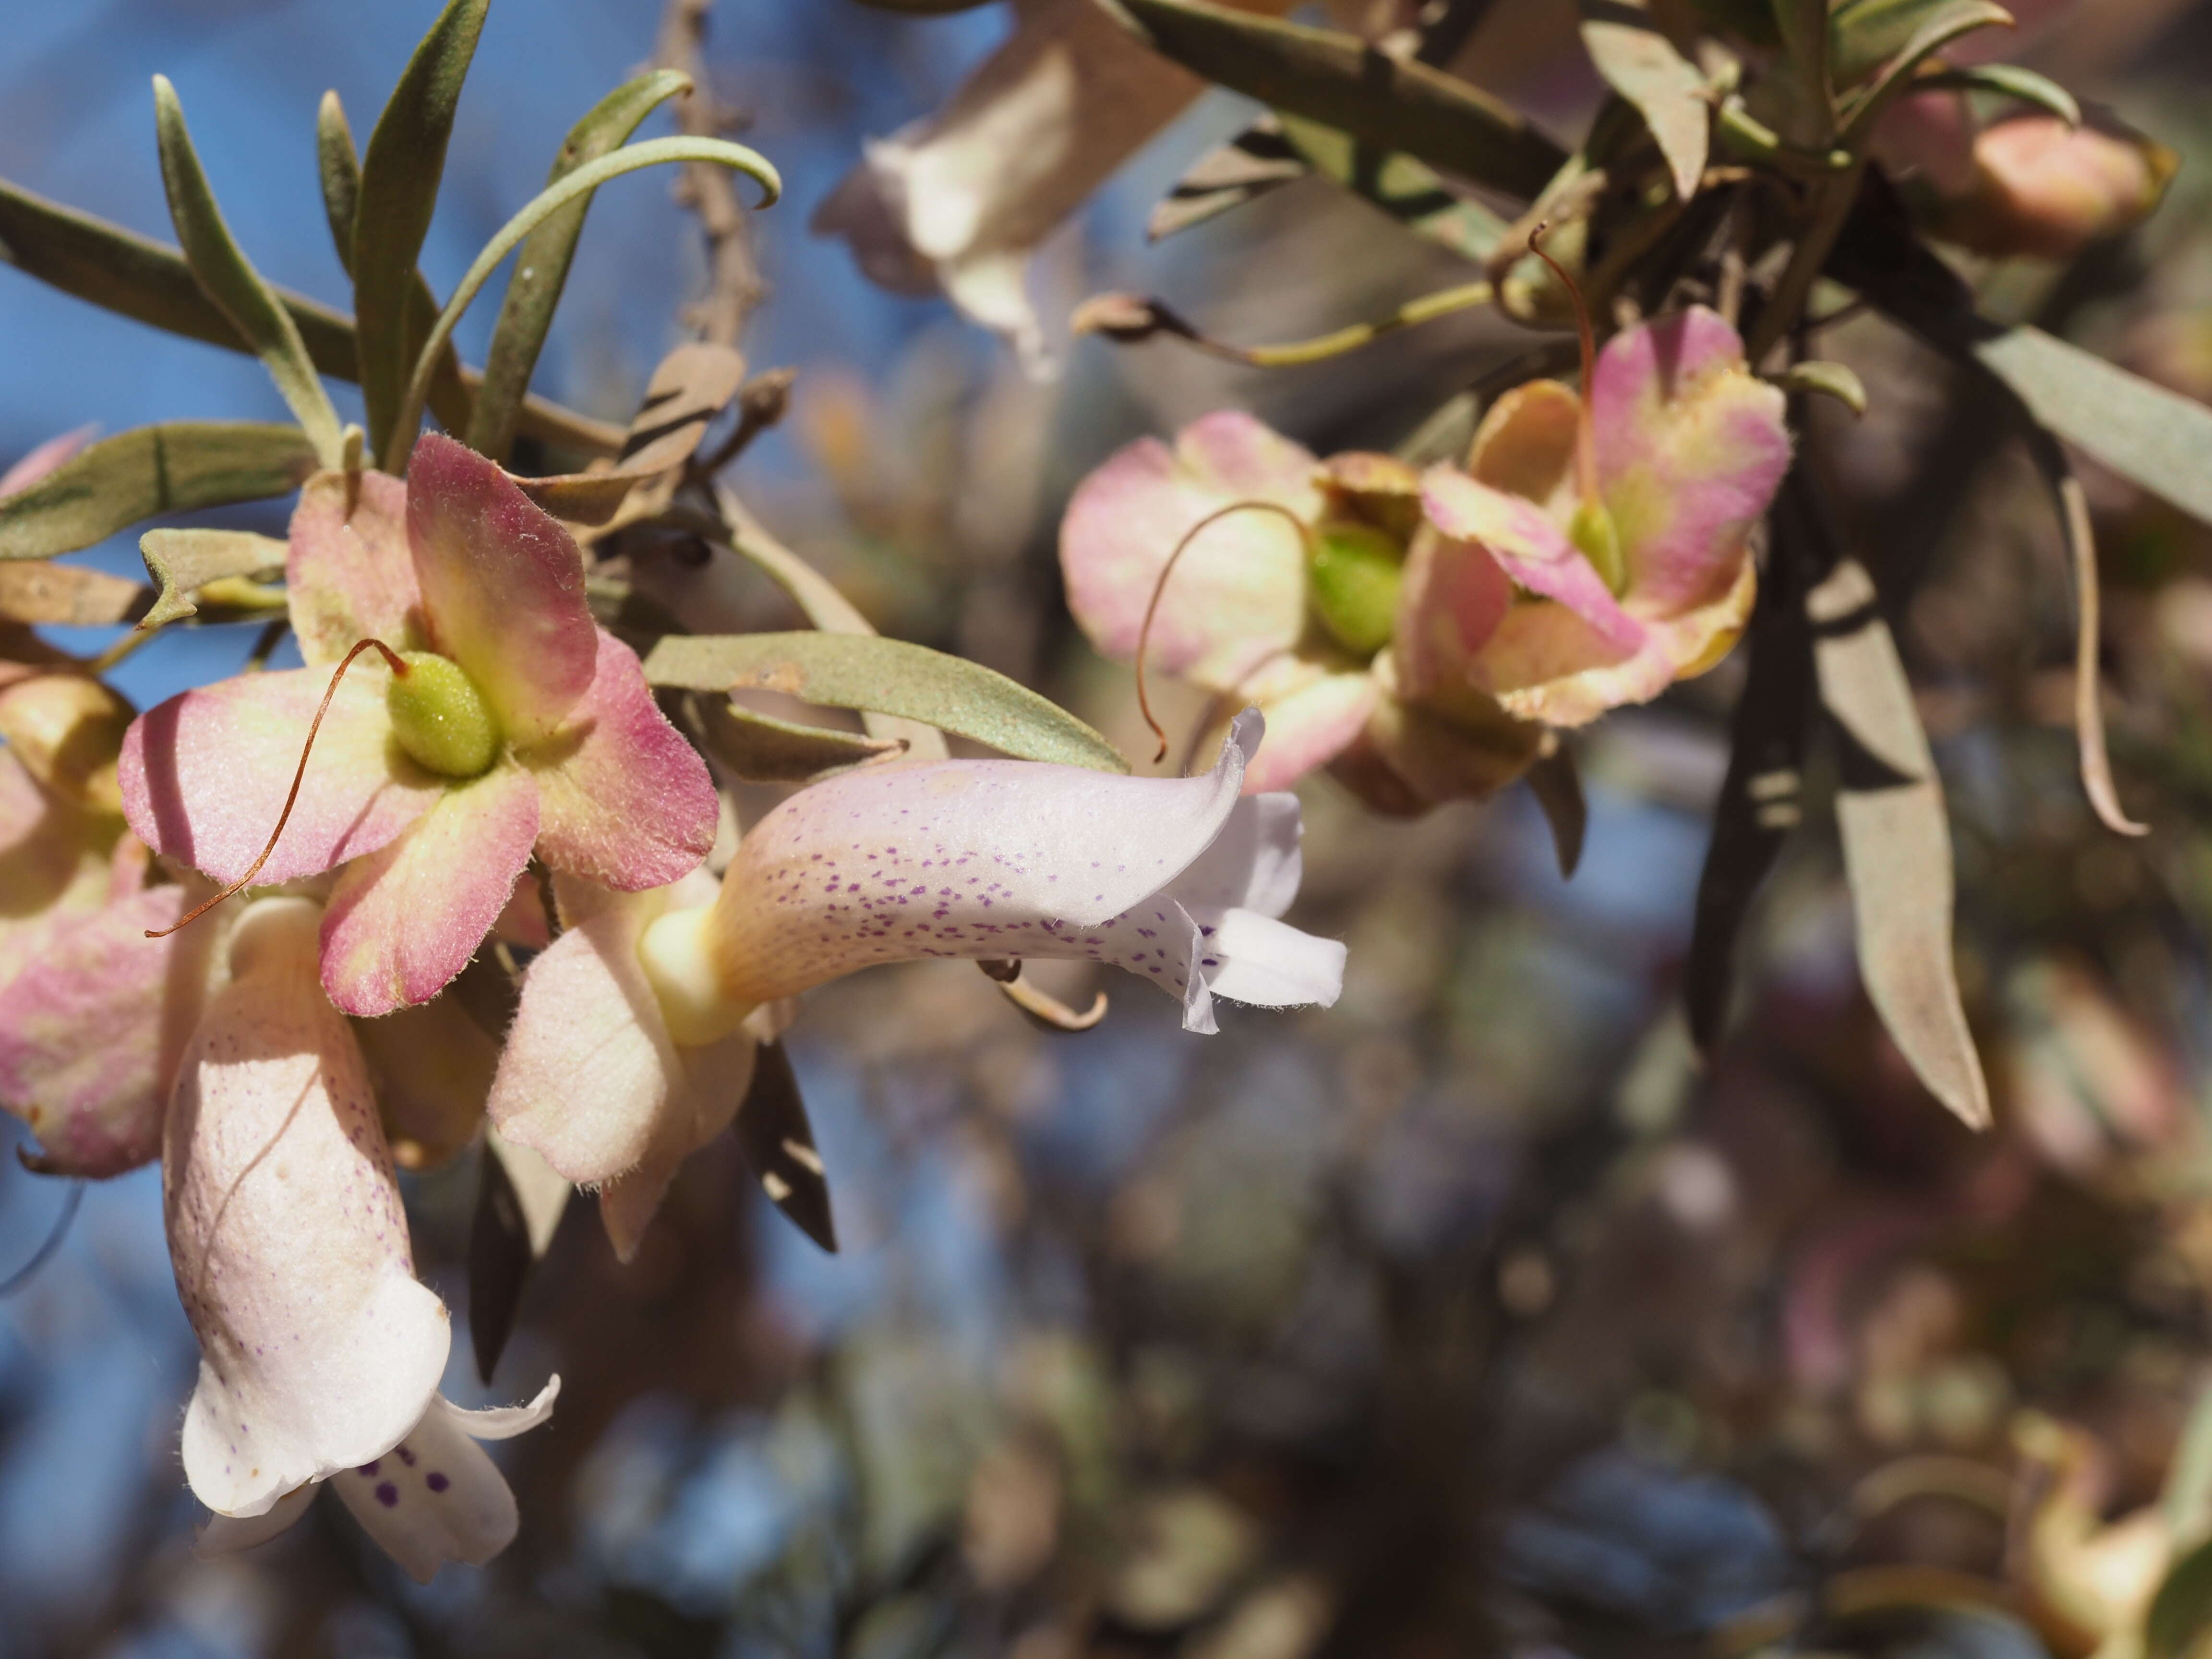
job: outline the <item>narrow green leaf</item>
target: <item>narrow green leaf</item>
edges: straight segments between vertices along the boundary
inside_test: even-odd
[[[1863,381],[1846,364],[1826,360],[1807,360],[1791,365],[1774,378],[1787,391],[1815,393],[1831,398],[1844,405],[1856,416],[1864,416],[1869,402]]]
[[[1941,786],[1902,665],[1866,569],[1845,557],[1806,596],[1820,698],[1841,750],[1837,813],[1857,932],[1857,951],[1863,981],[1887,1031],[1926,1088],[1972,1128],[1984,1128],[1991,1121],[1987,1087],[1959,992],[1953,950],[1954,880],[1952,852]]]
[[[906,743],[776,719],[732,702],[726,696],[710,693],[699,695],[695,702],[699,734],[708,753],[735,777],[749,782],[804,783],[836,771],[902,754]],[[9,573],[0,568],[0,579]]]
[[[744,356],[732,348],[706,341],[690,341],[677,347],[657,366],[615,466],[586,472],[519,478],[518,484],[538,505],[571,524],[618,526],[665,509],[709,425],[739,392],[746,374]]]
[[[1705,78],[1653,21],[1646,4],[1636,0],[1581,0],[1581,33],[1586,49],[1603,81],[1639,111],[1667,161],[1678,199],[1686,202],[1696,193],[1709,154],[1714,102]]]
[[[772,690],[823,706],[872,710],[925,722],[1022,758],[1125,773],[1128,764],[1101,734],[1043,697],[990,669],[914,644],[876,636],[796,632],[724,636],[665,636],[646,659],[646,675],[653,684],[697,690]]]
[[[837,1245],[826,1172],[787,1050],[780,1041],[759,1046],[748,1091],[736,1115],[734,1127],[738,1143],[771,1202],[824,1252],[836,1254]]]
[[[1233,138],[1200,156],[1152,210],[1146,224],[1147,240],[1157,241],[1259,198],[1287,184],[1309,176],[1313,169],[1286,137],[1280,118],[1269,113],[1261,115]]]
[[[175,422],[136,428],[93,446],[25,490],[0,501],[0,560],[41,558],[87,547],[156,514],[279,496],[294,490],[317,465],[316,452],[299,428],[288,425],[216,422]]]
[[[109,624],[126,620],[144,605],[149,596],[144,585],[95,570],[39,561],[0,564],[0,623],[87,626]]]
[[[1985,27],[2012,25],[2012,14],[1992,0],[1942,0],[1942,3],[1927,9],[1911,36],[1845,109],[1840,137],[1844,148],[1859,150],[1876,120],[1891,102],[1911,85],[1922,61],[1953,40]]]
[[[360,186],[360,166],[351,130],[337,91],[326,91],[318,108],[317,135],[318,174],[327,222],[339,263],[350,279],[352,272],[353,228],[356,221]]]
[[[150,629],[197,613],[196,592],[209,583],[226,579],[252,578],[283,571],[286,562],[286,542],[246,532],[210,529],[159,529],[145,532],[139,540],[142,558],[160,593],[138,625]]]
[[[2212,1633],[2212,1541],[2191,1548],[2171,1566],[2154,1595],[2145,1617],[2143,1633],[2143,1659],[2192,1659],[2203,1651],[2204,1638]]]
[[[1790,71],[1787,85],[1791,106],[1783,113],[1790,137],[1801,143],[1818,148],[1828,143],[1834,129],[1828,0],[1771,0],[1771,18]]]
[[[435,311],[424,309],[415,271],[434,208],[455,112],[489,0],[451,0],[418,46],[376,124],[362,167],[352,237],[357,345],[369,452],[386,453],[418,353],[418,343]]]
[[[1931,19],[1954,3],[1955,0],[1838,0],[1829,16],[1829,55],[1833,85],[1839,89],[1851,88],[1898,54]]]
[[[1943,70],[1921,77],[1914,83],[1916,89],[1940,88],[1998,95],[2038,106],[2076,127],[2083,119],[2078,101],[2064,88],[2034,70],[2011,64],[1993,64]]]
[[[1379,155],[1334,129],[1296,117],[1284,117],[1281,128],[1287,141],[1309,167],[1395,219],[1409,230],[1474,262],[1486,261],[1506,232],[1506,221],[1479,203],[1454,191],[1426,164],[1403,152]]]
[[[461,316],[504,257],[547,219],[611,179],[653,165],[680,161],[711,162],[747,173],[763,186],[764,208],[781,194],[781,179],[773,166],[755,151],[724,140],[678,137],[631,144],[581,166],[544,190],[503,227],[482,250],[431,328],[405,386],[383,451],[385,470],[396,475],[404,473],[407,453],[412,447],[431,376]]]
[[[496,323],[472,417],[466,429],[469,446],[495,459],[504,459],[513,444],[516,419],[557,305],[590,204],[586,196],[550,217],[521,245]],[[635,78],[608,94],[571,129],[547,177],[549,185],[626,142],[640,123],[662,102],[690,88],[690,78],[673,70],[659,70]]]
[[[1294,114],[1339,129],[1386,151],[1401,150],[1446,171],[1523,200],[1534,198],[1566,158],[1564,151],[1510,107],[1451,75],[1421,63],[1399,63],[1350,33],[1261,17],[1206,0],[1100,0],[1152,49],[1215,82]]]
[[[153,82],[161,163],[170,211],[187,264],[202,289],[258,354],[325,465],[336,465],[339,459],[339,421],[292,319],[237,246],[219,210],[191,142],[179,101],[169,80],[157,74]]]

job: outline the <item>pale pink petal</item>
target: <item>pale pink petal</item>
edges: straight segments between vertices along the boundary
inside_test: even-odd
[[[1177,898],[1194,910],[1242,908],[1269,917],[1280,917],[1294,901],[1302,879],[1302,816],[1297,797],[1287,793],[1254,793],[1248,790],[1230,814],[1212,844],[1172,884]]]
[[[1733,646],[1748,619],[1756,592],[1756,569],[1747,561],[1734,586],[1721,599],[1681,616],[1649,623],[1647,644],[1633,656],[1619,663],[1586,667],[1553,678],[1534,677],[1517,689],[1500,690],[1499,702],[1517,716],[1560,727],[1586,724],[1611,708],[1650,701],[1674,682],[1709,670]]]
[[[1386,796],[1383,810],[1407,813],[1454,799],[1485,798],[1522,776],[1540,755],[1543,729],[1508,714],[1494,699],[1479,691],[1464,692],[1447,703],[1408,701],[1392,695],[1388,672],[1380,676],[1383,691],[1362,744],[1350,752],[1363,769],[1352,781],[1366,793]]]
[[[322,981],[332,1001],[346,1013],[371,1018],[434,997],[467,963],[504,908],[529,857],[538,819],[535,785],[520,768],[503,763],[474,781],[451,786],[402,837],[344,868],[333,891],[323,927]]]
[[[155,851],[226,884],[243,877],[276,830],[330,674],[319,668],[242,675],[172,697],[132,722],[118,762],[125,814],[133,830]],[[272,884],[313,875],[383,847],[421,816],[445,786],[398,751],[384,702],[389,672],[366,656],[347,672],[322,720],[285,830],[256,879]]]
[[[618,641],[603,633],[591,688],[550,741],[517,752],[537,781],[540,801],[539,854],[550,866],[617,889],[632,890],[668,884],[699,866],[714,842],[719,804],[710,776],[698,754],[659,711],[635,654]]]
[[[1275,501],[1310,525],[1319,518],[1322,501],[1312,454],[1240,411],[1207,415],[1182,431],[1173,450],[1154,439],[1141,440],[1116,453],[1084,480],[1070,501],[1061,528],[1060,557],[1071,611],[1095,646],[1109,658],[1133,659],[1159,577],[1182,538],[1207,514],[1243,501]],[[1162,592],[1147,648],[1148,668],[1219,690],[1231,689],[1269,658],[1297,643],[1305,627],[1305,558],[1301,532],[1278,511],[1240,511],[1206,527],[1183,553]]]
[[[420,648],[425,643],[422,600],[407,536],[407,485],[386,474],[367,470],[351,476],[325,471],[307,479],[291,520],[286,565],[290,618],[304,658],[309,666],[333,666],[361,640],[376,637],[396,651]]]
[[[112,818],[58,799],[41,789],[13,752],[0,745],[0,985],[27,960],[37,941],[60,915],[81,914],[98,908],[107,896],[109,851],[118,836]]]
[[[683,1072],[681,1085],[673,1089],[655,1124],[653,1138],[636,1167],[605,1183],[599,1194],[601,1217],[618,1259],[626,1262],[634,1259],[644,1233],[682,1162],[730,1127],[750,1085],[758,1048],[751,1034],[742,1031],[715,1044],[677,1049]]]
[[[1614,521],[1628,574],[1627,604],[1639,616],[1669,616],[1720,599],[1735,585],[1746,562],[1747,532],[1762,518],[1790,463],[1782,390],[1749,374],[1736,331],[1717,313],[1698,307],[1617,333],[1601,353],[1594,375],[1591,409],[1601,490]]]
[[[600,638],[585,602],[583,557],[566,528],[528,499],[497,465],[457,442],[433,432],[418,441],[410,463],[407,487],[408,527],[431,646],[459,663],[483,692],[510,740],[519,744],[544,742],[592,687]]]
[[[1376,695],[1371,677],[1366,672],[1334,672],[1317,663],[1286,653],[1246,681],[1237,695],[1243,702],[1258,708],[1266,720],[1267,741],[1247,769],[1243,788],[1248,797],[1287,789],[1303,777],[1330,762],[1358,737],[1368,717]]]
[[[1643,632],[1620,606],[1597,571],[1555,522],[1536,504],[1486,486],[1455,469],[1438,465],[1424,475],[1424,507],[1430,523],[1447,538],[1480,543],[1520,587],[1532,594],[1556,600],[1578,613],[1601,635],[1614,641],[1624,653],[1635,649]]]
[[[1567,522],[1576,507],[1575,455],[1582,401],[1573,390],[1555,380],[1540,379],[1508,390],[1486,410],[1472,441],[1466,471],[1480,483],[1542,505],[1558,521]]]
[[[439,1395],[418,1423],[386,1455],[331,1477],[332,1488],[380,1547],[418,1583],[428,1583],[448,1560],[482,1565],[504,1549],[519,1530],[519,1510],[508,1484],[469,1431],[471,1418],[507,1415],[461,1412]],[[557,1377],[530,1407],[520,1408],[527,1427],[547,1416],[558,1383]]]
[[[259,900],[240,918],[231,945],[232,981],[214,996],[182,1063],[163,1140],[165,1218],[180,1297],[202,1347],[201,1370],[181,1438],[184,1468],[196,1496],[221,1515],[260,1516],[301,1486],[382,1455],[423,1416],[446,1363],[451,1335],[445,1308],[413,1276],[407,1225],[367,1079],[350,1030],[315,985],[318,907],[305,899]]]
[[[1671,679],[1655,635],[1639,626],[1638,647],[1626,651],[1573,611],[1549,600],[1524,600],[1512,606],[1468,672],[1468,683],[1503,699],[1510,693],[1542,685],[1587,670],[1630,669],[1631,676],[1659,674],[1651,690],[1629,701],[1643,701]]]
[[[0,1103],[22,1118],[41,1143],[38,1168],[50,1172],[103,1178],[152,1159],[160,1150],[163,1110],[182,1051],[204,1005],[216,929],[206,927],[152,940],[144,934],[172,925],[185,908],[185,890],[170,884],[144,891],[84,916],[69,918],[0,991]]]
[[[1470,664],[1490,640],[1514,604],[1513,580],[1485,547],[1425,529],[1415,536],[1404,571],[1397,621],[1389,652],[1403,696],[1423,697],[1458,689],[1468,683]]]
[[[305,1514],[319,1487],[310,1483],[287,1494],[264,1513],[252,1516],[212,1516],[196,1531],[192,1553],[200,1559],[211,1559],[251,1549],[272,1540],[296,1523]]]
[[[92,442],[99,429],[96,424],[86,424],[40,442],[0,475],[0,498],[28,489],[78,454]]]

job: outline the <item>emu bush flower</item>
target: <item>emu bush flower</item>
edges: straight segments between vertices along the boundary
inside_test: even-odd
[[[1212,772],[1184,780],[1133,778],[1033,762],[982,760],[863,769],[817,784],[785,800],[748,833],[716,893],[704,877],[669,893],[594,898],[564,886],[564,902],[581,901],[572,927],[532,964],[488,1109],[494,1126],[580,1185],[604,1185],[607,1224],[619,1250],[629,1254],[679,1160],[727,1125],[752,1071],[754,1043],[781,1029],[781,1000],[869,964],[927,957],[1060,957],[1107,962],[1157,984],[1182,1002],[1185,1030],[1215,1031],[1214,996],[1273,1007],[1334,1003],[1341,986],[1345,947],[1280,921],[1300,884],[1300,813],[1294,796],[1239,794],[1265,723],[1249,712],[1238,718]]]
[[[212,999],[181,1066],[163,1137],[164,1213],[180,1297],[202,1349],[201,1371],[182,1431],[182,1462],[192,1492],[218,1516],[202,1547],[215,1551],[258,1543],[298,1517],[317,1484],[330,1480],[379,1542],[418,1578],[427,1579],[443,1559],[487,1560],[513,1538],[517,1518],[511,1493],[473,1440],[520,1432],[549,1413],[557,1379],[527,1408],[479,1414],[459,1412],[436,1393],[451,1342],[447,1310],[414,1276],[406,1220],[358,1047],[349,1025],[314,985],[319,907],[307,899],[270,897],[248,906],[231,937],[231,981]]]
[[[594,625],[585,602],[581,556],[566,531],[487,459],[434,433],[417,443],[406,483],[376,473],[322,473],[309,480],[293,519],[287,568],[292,619],[307,667],[243,676],[173,697],[133,723],[124,745],[119,776],[127,818],[152,848],[227,884],[249,872],[282,813],[308,728],[337,665],[368,640],[395,653],[404,672],[366,656],[337,684],[304,770],[295,809],[258,878],[270,884],[339,870],[322,927],[321,981],[347,1013],[372,1016],[428,1000],[464,967],[500,913],[532,851],[551,866],[627,890],[666,884],[700,863],[713,839],[716,799],[702,762],[657,710],[634,653]]]
[[[1790,462],[1781,392],[1750,374],[1735,329],[1702,307],[1618,333],[1589,365],[1587,399],[1556,380],[1531,381],[1501,398],[1477,430],[1467,466],[1413,471],[1386,456],[1345,453],[1322,462],[1244,414],[1218,412],[1185,428],[1172,448],[1146,439],[1109,458],[1076,491],[1062,527],[1061,556],[1072,610],[1103,653],[1133,659],[1158,592],[1147,655],[1158,668],[1263,708],[1279,742],[1245,787],[1273,790],[1331,761],[1369,797],[1408,793],[1420,805],[1507,783],[1541,752],[1541,726],[1575,726],[1712,665],[1741,630],[1756,586],[1747,541]],[[1176,568],[1162,580],[1178,544],[1215,513]]]

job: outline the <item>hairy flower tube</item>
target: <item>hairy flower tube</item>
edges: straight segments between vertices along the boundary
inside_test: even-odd
[[[338,870],[322,928],[321,981],[345,1012],[368,1017],[429,1000],[464,967],[498,915],[532,852],[551,867],[626,890],[665,884],[699,865],[712,841],[717,802],[703,763],[658,711],[634,653],[594,625],[584,599],[582,557],[568,532],[484,458],[434,433],[418,442],[405,483],[377,473],[317,475],[307,483],[292,522],[287,569],[291,617],[307,667],[242,676],[172,697],[131,725],[118,769],[125,810],[134,830],[155,850],[228,885],[250,874],[270,884]],[[282,835],[254,870],[286,802],[312,720],[326,693],[331,698]],[[331,690],[332,670],[367,641],[383,645],[401,666],[364,653]]]
[[[1345,948],[1280,921],[1300,884],[1300,813],[1294,796],[1239,794],[1264,721],[1247,712],[1206,775],[1147,780],[1029,762],[984,760],[865,769],[817,783],[784,801],[747,834],[719,890],[699,877],[665,894],[590,896],[563,885],[563,908],[576,905],[568,930],[532,963],[488,1108],[492,1124],[577,1184],[602,1187],[606,1224],[619,1251],[630,1254],[681,1158],[727,1127],[751,1075],[755,1042],[774,1036],[788,1017],[781,1000],[869,964],[931,957],[1086,959],[1114,963],[1180,1000],[1187,1030],[1215,1030],[1214,997],[1274,1007],[1334,1003],[1341,988]]]
[[[164,1215],[179,1296],[201,1347],[201,1369],[181,1434],[182,1464],[192,1491],[218,1517],[201,1540],[204,1552],[249,1547],[295,1521],[318,1484],[331,1483],[379,1543],[419,1580],[445,1560],[486,1561],[513,1539],[518,1522],[511,1492],[475,1441],[518,1433],[550,1413],[557,1378],[527,1407],[481,1413],[460,1412],[437,1394],[452,1335],[447,1309],[414,1275],[406,1219],[360,1051],[350,1028],[314,983],[320,907],[303,898],[257,900],[239,918],[229,945],[230,981],[211,999],[181,1065],[163,1139]]]

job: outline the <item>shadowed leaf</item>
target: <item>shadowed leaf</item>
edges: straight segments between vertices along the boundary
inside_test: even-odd
[[[141,538],[140,550],[149,573],[159,586],[159,596],[139,623],[142,628],[155,628],[196,613],[195,591],[212,581],[281,572],[286,562],[287,543],[247,532],[192,529],[165,529],[148,532]]]
[[[489,1382],[510,1335],[532,1269],[550,1246],[574,1188],[535,1152],[516,1146],[487,1127],[481,1156],[479,1192],[472,1222],[468,1261],[469,1314],[473,1353],[480,1379]]]
[[[2039,107],[2077,127],[2083,118],[2078,101],[2064,88],[2034,70],[2011,64],[1993,64],[1948,69],[1917,78],[1914,89],[1947,89],[2000,95]]]
[[[1553,837],[1557,861],[1563,878],[1571,878],[1578,866],[1587,831],[1588,809],[1577,767],[1571,751],[1563,744],[1534,763],[1523,775],[1546,818]]]
[[[1350,33],[1260,17],[1205,0],[1104,0],[1153,50],[1216,82],[1295,115],[1324,124],[1387,150],[1401,150],[1431,164],[1524,200],[1535,196],[1566,158],[1564,151],[1509,106],[1454,76],[1422,63],[1399,63]]]
[[[80,626],[109,624],[126,620],[148,600],[148,591],[143,584],[95,570],[38,562],[0,564],[0,621],[17,623]]]
[[[1953,949],[1954,879],[1951,846],[1940,783],[1894,642],[1879,610],[1873,581],[1857,562],[1843,557],[1806,597],[1820,702],[1840,748],[1840,783],[1836,806],[1857,932],[1858,959],[1867,991],[1891,1036],[1926,1088],[1972,1128],[1987,1127],[1990,1119],[1987,1089],[1958,988]]]
[[[750,1087],[733,1123],[738,1143],[768,1196],[781,1212],[823,1250],[835,1255],[837,1248],[828,1181],[789,1057],[781,1042],[760,1045]]]
[[[2145,1618],[2142,1650],[2146,1659],[2185,1659],[2201,1650],[2203,1638],[2212,1630],[2212,1542],[2192,1548],[2172,1565],[2154,1597]]]
[[[41,558],[93,545],[119,531],[158,514],[278,496],[294,490],[314,469],[318,457],[304,433],[294,426],[240,422],[174,422],[133,429],[95,444],[23,491],[0,501],[0,559]]]
[[[1200,156],[1155,206],[1146,222],[1147,240],[1157,240],[1211,219],[1309,175],[1311,168],[1286,137],[1281,121],[1273,114],[1262,115],[1236,137]]]
[[[829,773],[904,754],[906,744],[900,739],[884,739],[780,720],[733,702],[726,697],[707,693],[696,700],[699,733],[708,753],[734,776],[745,781],[805,783]]]
[[[517,416],[558,303],[590,203],[586,196],[547,219],[520,246],[495,328],[474,411],[466,428],[468,444],[483,454],[502,459],[512,447]],[[661,70],[635,77],[608,94],[571,128],[548,174],[549,185],[623,143],[653,108],[691,87],[690,78],[675,70]]]
[[[796,632],[738,635],[665,637],[656,644],[644,663],[650,683],[697,690],[770,690],[824,706],[872,710],[926,722],[1018,757],[1123,773],[1128,763],[1100,733],[1035,692],[988,668],[911,643],[874,636]]]
[[[1704,173],[1709,151],[1713,102],[1704,76],[1653,22],[1647,6],[1634,0],[1581,0],[1581,33],[1585,47],[1602,79],[1638,109],[1666,160],[1678,198],[1686,203],[1695,192]]]
[[[160,161],[170,211],[188,265],[199,286],[258,356],[325,465],[339,460],[339,422],[294,321],[236,244],[227,227],[192,144],[179,101],[166,76],[155,76],[154,88]]]
[[[1939,0],[1939,3],[1921,9],[1916,27],[1863,90],[1844,108],[1841,138],[1846,148],[1856,148],[1884,109],[1911,85],[1921,63],[1951,41],[1983,27],[2011,24],[2011,14],[1992,0]]]
[[[369,453],[386,454],[420,343],[437,313],[418,287],[416,268],[435,204],[455,111],[489,0],[450,0],[410,58],[372,133],[361,169],[349,265],[354,278],[358,356]]]
[[[594,526],[606,525],[620,513],[625,523],[665,507],[679,478],[679,469],[692,457],[710,424],[737,395],[744,380],[745,359],[732,347],[695,341],[677,347],[657,366],[615,465],[597,471],[516,479],[520,487],[548,512],[568,521]]]

